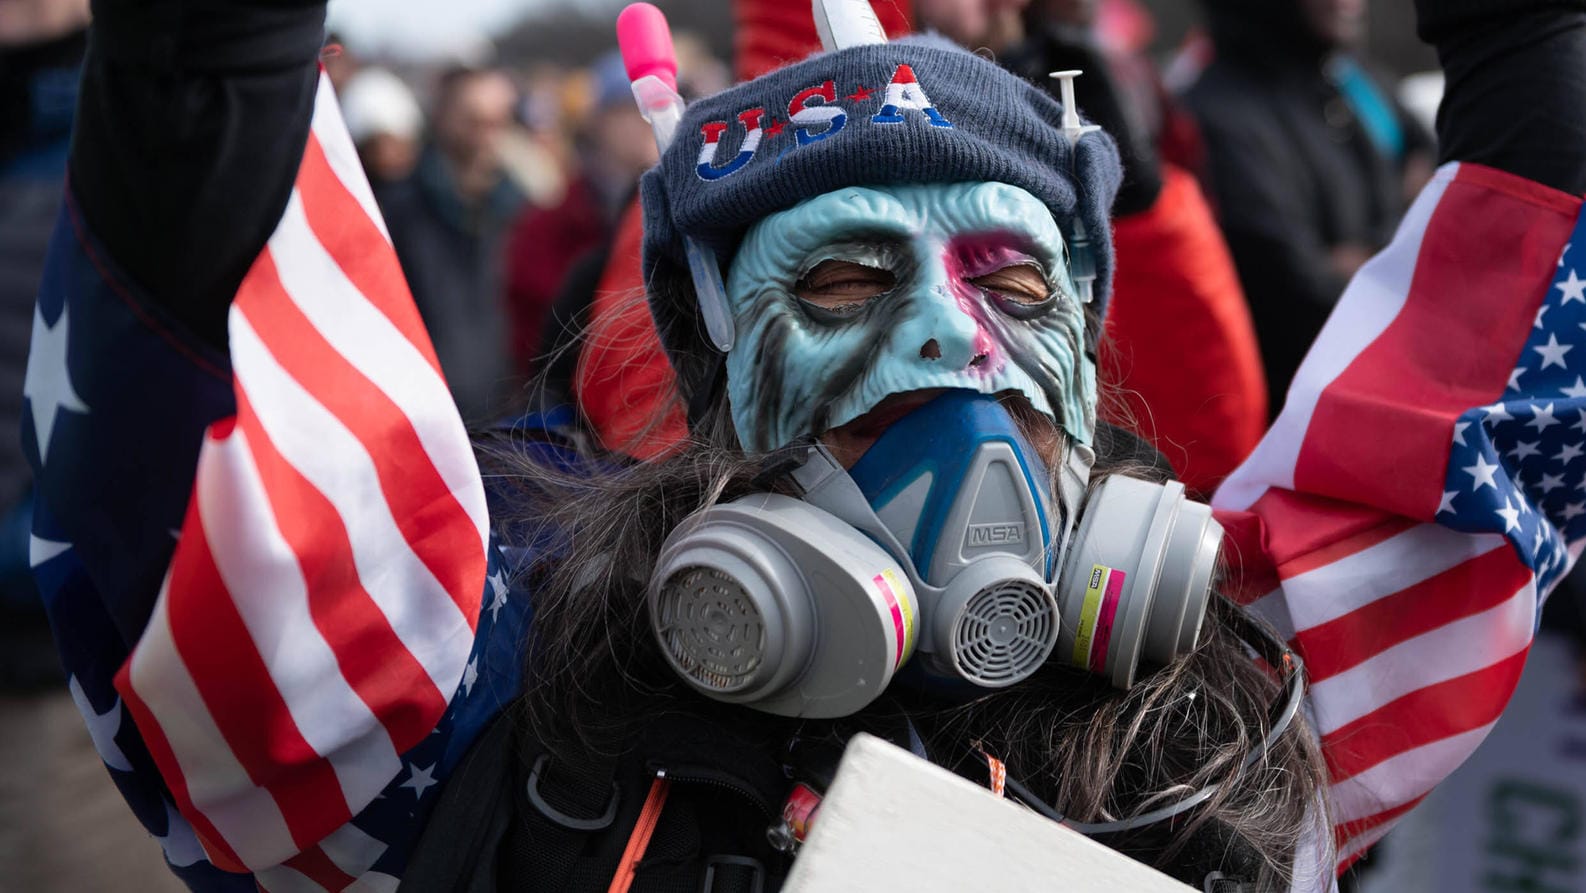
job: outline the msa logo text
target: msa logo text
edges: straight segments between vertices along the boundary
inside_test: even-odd
[[[1016,522],[1005,522],[1001,523],[975,524],[968,526],[965,547],[979,547],[1020,544],[1024,542],[1024,524]]]

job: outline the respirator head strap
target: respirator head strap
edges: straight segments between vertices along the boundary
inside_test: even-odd
[[[1269,707],[1267,732],[1255,749],[1248,754],[1233,778],[1221,783],[1204,787],[1169,805],[1120,820],[1096,823],[1079,822],[1066,817],[1011,775],[1006,778],[1006,789],[1013,797],[1042,815],[1088,836],[1111,835],[1135,830],[1174,818],[1208,801],[1225,785],[1237,784],[1243,775],[1261,762],[1293,723],[1302,704],[1305,687],[1305,674],[1303,660],[1263,625],[1251,618],[1245,611],[1230,603],[1224,615],[1232,632],[1280,675],[1283,697]]]

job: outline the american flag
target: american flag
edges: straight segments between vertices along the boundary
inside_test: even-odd
[[[173,325],[118,272],[67,197],[38,305],[26,387],[31,413],[24,432],[39,479],[32,557],[76,698],[110,772],[185,881],[199,889],[340,890],[360,880],[365,889],[391,888],[438,785],[480,728],[516,691],[521,604],[509,605],[504,573],[488,540],[485,496],[474,457],[332,94],[323,77],[295,186],[280,222],[240,288],[229,315],[229,357],[209,350]]]
[[[1308,706],[1329,768],[1335,839],[1340,867],[1353,862],[1478,746],[1508,701],[1527,655],[1543,597],[1568,569],[1586,541],[1586,256],[1586,223],[1580,199],[1477,164],[1450,164],[1442,167],[1411,209],[1391,245],[1358,272],[1298,373],[1281,416],[1253,455],[1225,482],[1213,502],[1230,534],[1235,593],[1287,635],[1305,658],[1311,677]]]

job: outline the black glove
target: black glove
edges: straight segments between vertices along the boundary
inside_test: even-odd
[[[1586,60],[1586,0],[1417,0],[1418,33],[1436,47],[1448,81],[1437,121],[1440,160],[1475,162],[1505,170],[1574,195],[1586,193]]]
[[[1060,99],[1058,82],[1048,76],[1051,71],[1078,69],[1084,72],[1075,82],[1076,103],[1085,117],[1105,130],[1117,142],[1123,164],[1124,178],[1112,209],[1113,216],[1124,216],[1148,209],[1155,203],[1162,186],[1159,160],[1151,137],[1142,122],[1142,116],[1129,109],[1127,98],[1116,82],[1104,53],[1083,29],[1054,27],[1043,29],[1032,36],[1022,48],[1011,57],[1007,67],[1046,89],[1056,98]]]

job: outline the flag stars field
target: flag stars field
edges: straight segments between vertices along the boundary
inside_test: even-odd
[[[1561,368],[1568,368],[1564,358],[1567,353],[1574,349],[1573,345],[1559,343],[1555,334],[1549,332],[1547,344],[1532,347],[1531,350],[1541,355],[1543,361],[1540,368],[1544,370],[1555,365]]]

